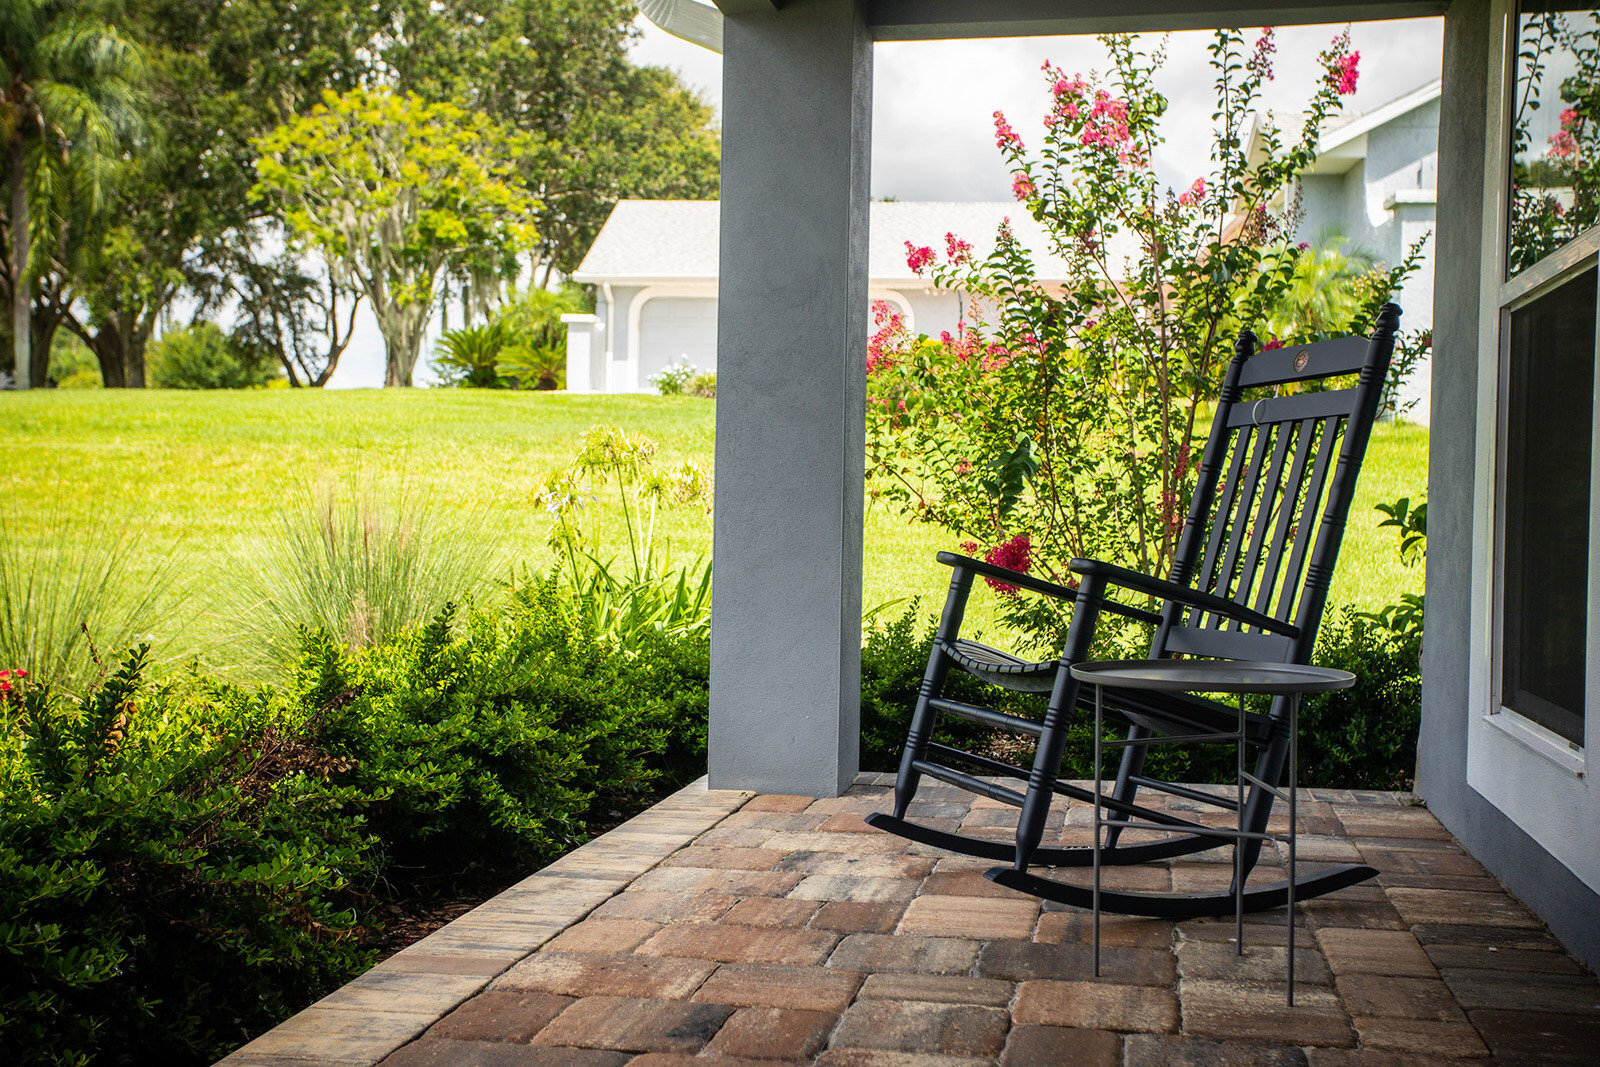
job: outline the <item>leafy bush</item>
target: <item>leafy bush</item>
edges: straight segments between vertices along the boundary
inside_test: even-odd
[[[52,342],[48,370],[48,379],[59,388],[97,388],[104,385],[98,360],[81,339],[64,330],[58,330]]]
[[[540,390],[565,388],[566,328],[561,321],[562,314],[583,310],[586,302],[581,290],[567,288],[558,293],[534,288],[498,309],[487,324],[447,332],[441,337],[433,364],[444,384],[465,387]]]
[[[203,323],[196,326],[169,331],[149,347],[146,358],[150,384],[158,388],[183,389],[236,389],[262,387],[280,376],[280,367],[256,349],[238,346],[215,324]]]
[[[0,961],[0,1059],[7,1063],[186,1062],[210,1061],[368,965],[354,906],[375,872],[371,843],[360,818],[362,794],[331,781],[343,766],[307,744],[300,724],[269,697],[190,678],[153,686],[144,681],[147,652],[142,646],[81,703],[42,686],[14,689],[0,707]]]
[[[433,361],[433,366],[444,384],[464,387],[487,388],[504,388],[497,367],[501,351],[508,343],[505,329],[496,322],[482,326],[461,328],[445,332],[440,338]]]
[[[1319,665],[1353,672],[1358,680],[1352,689],[1303,697],[1300,714],[1300,785],[1336,788],[1405,789],[1411,785],[1420,717],[1420,645],[1347,608],[1324,620],[1313,661]],[[933,626],[919,632],[915,605],[897,620],[868,631],[862,653],[861,766],[871,770],[895,771],[933,639]],[[1169,781],[1208,782],[1233,781],[1234,751],[1230,745],[1159,746],[1150,750],[1146,772]],[[1033,760],[1033,741],[942,715],[935,740],[1027,768]],[[1037,695],[1002,692],[955,669],[944,691],[952,698],[1038,719],[1043,715],[1043,698]],[[1061,769],[1063,778],[1090,778],[1093,772],[1092,715],[1078,714],[1072,722]],[[1115,774],[1114,760],[1106,775]]]
[[[684,393],[691,396],[710,399],[714,399],[716,395],[716,376],[714,372],[707,371],[694,374],[685,385]]]
[[[706,374],[684,358],[669,364],[660,371],[647,377],[647,382],[656,388],[659,394],[664,396],[687,395],[691,382]]]

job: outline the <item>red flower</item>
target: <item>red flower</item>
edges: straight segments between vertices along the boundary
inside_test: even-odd
[[[1031,544],[1028,535],[1022,533],[991,549],[984,557],[985,562],[1019,573],[1027,573],[1031,564]],[[1013,596],[1017,594],[1018,586],[985,576],[986,583],[1003,594]]]
[[[965,264],[970,262],[973,249],[971,244],[957,237],[952,233],[947,232],[945,236],[947,257],[952,264]]]
[[[907,267],[920,276],[925,269],[935,261],[935,255],[931,247],[924,246],[920,247],[915,246],[909,241],[905,241],[907,252]]]

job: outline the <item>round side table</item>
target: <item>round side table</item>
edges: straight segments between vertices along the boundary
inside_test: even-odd
[[[1103,691],[1105,687],[1183,693],[1233,693],[1239,697],[1236,730],[1174,736],[1156,735],[1142,740],[1147,744],[1190,742],[1212,743],[1233,741],[1236,745],[1237,826],[1233,829],[1216,828],[1212,835],[1234,841],[1235,953],[1242,955],[1244,871],[1240,843],[1246,840],[1288,841],[1287,939],[1287,1004],[1294,1004],[1294,917],[1296,862],[1298,705],[1301,694],[1349,688],[1356,679],[1350,672],[1299,664],[1228,660],[1160,660],[1088,661],[1069,668],[1076,680],[1095,686],[1093,866],[1093,951],[1095,976],[1100,971],[1100,909],[1102,832],[1105,827],[1166,830],[1161,824],[1131,817],[1105,819],[1101,802],[1102,754],[1104,746],[1121,747],[1128,741],[1103,738]],[[1287,791],[1245,770],[1246,724],[1245,697],[1248,693],[1288,696],[1289,762]],[[1245,786],[1247,782],[1289,803],[1288,833],[1254,832],[1244,829]]]

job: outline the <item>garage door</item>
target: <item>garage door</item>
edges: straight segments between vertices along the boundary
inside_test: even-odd
[[[713,297],[655,297],[641,307],[639,325],[639,381],[643,386],[649,377],[682,358],[704,370],[715,370],[717,333],[716,322],[717,300]]]

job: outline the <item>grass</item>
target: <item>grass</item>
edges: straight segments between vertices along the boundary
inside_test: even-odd
[[[280,531],[282,512],[330,484],[382,485],[456,519],[488,569],[509,557],[535,569],[550,564],[549,521],[532,497],[544,475],[570,461],[582,430],[605,421],[656,439],[660,466],[688,458],[711,465],[715,405],[693,398],[440,390],[343,392],[298,390],[237,392],[71,391],[0,392],[0,490],[6,502],[6,536],[39,545],[66,545],[115,514],[133,535],[127,563],[134,582],[152,581],[168,567],[186,582],[195,608],[185,629],[156,634],[169,648],[214,660],[235,636],[247,592],[241,576],[258,569],[262,539]],[[1426,429],[1402,424],[1378,428],[1363,471],[1331,600],[1373,609],[1421,587],[1421,571],[1402,568],[1395,558],[1392,531],[1378,529],[1374,502],[1421,495],[1426,485]],[[930,614],[942,598],[948,574],[932,557],[955,540],[933,526],[911,526],[890,509],[877,505],[866,514],[863,604],[869,607],[919,595]],[[660,523],[677,561],[689,562],[710,546],[710,525],[697,508],[665,512]]]

